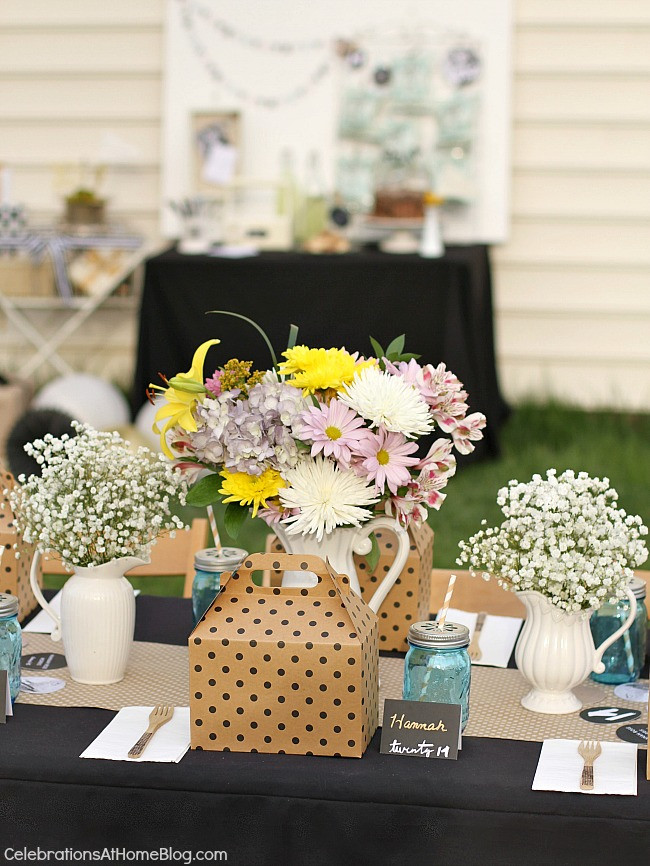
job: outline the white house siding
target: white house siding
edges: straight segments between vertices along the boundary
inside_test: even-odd
[[[560,398],[580,405],[650,410],[650,4],[645,0],[515,0],[512,221],[511,241],[493,251],[497,348],[500,376],[505,395],[515,402],[530,396]],[[52,184],[52,164],[92,157],[106,129],[112,130],[137,149],[136,167],[112,175],[110,192],[113,215],[155,238],[158,223],[164,0],[4,0],[0,5],[0,161],[15,166],[15,197],[29,203],[34,220],[51,219],[60,212],[60,194]],[[127,386],[132,371],[135,337],[134,310],[102,310],[66,347],[63,354],[74,366],[105,372]],[[0,366],[13,366],[23,341],[14,329],[0,323]],[[44,327],[51,311],[34,321]]]

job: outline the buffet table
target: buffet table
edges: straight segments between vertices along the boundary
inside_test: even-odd
[[[469,394],[470,411],[483,411],[489,423],[473,457],[499,454],[499,427],[508,412],[498,388],[494,351],[490,268],[486,246],[449,247],[442,259],[424,259],[416,255],[389,255],[370,250],[340,256],[291,253],[264,253],[258,256],[235,260],[201,255],[189,256],[171,250],[147,260],[140,316],[137,361],[132,397],[132,409],[135,413],[145,401],[145,392],[150,382],[159,383],[158,372],[170,376],[189,369],[195,347],[207,339],[218,337],[223,343],[209,354],[222,363],[230,358],[251,359],[262,369],[268,368],[271,359],[262,338],[249,324],[231,317],[206,315],[209,310],[227,310],[247,315],[264,328],[278,354],[286,347],[291,322],[299,326],[298,342],[314,346],[345,346],[348,350],[371,354],[369,334],[385,347],[393,337],[406,333],[406,350],[420,354],[422,362],[436,364],[442,361],[463,381]]]
[[[650,838],[650,783],[645,781],[645,751],[639,754],[637,797],[591,796],[530,790],[540,750],[540,743],[466,737],[458,761],[429,761],[380,755],[377,734],[362,759],[189,751],[179,765],[86,760],[78,757],[115,714],[105,710],[16,704],[14,717],[0,728],[0,808],[3,851],[8,847],[93,850],[115,847],[131,850],[228,851],[227,862],[244,866],[287,864],[323,866],[418,862],[442,864],[565,864],[645,862]],[[141,596],[137,600],[136,640],[183,645],[191,628],[190,600]]]

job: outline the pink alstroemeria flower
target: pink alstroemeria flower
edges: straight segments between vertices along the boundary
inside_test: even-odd
[[[340,463],[343,468],[348,468],[353,455],[357,451],[359,442],[365,436],[364,419],[337,399],[332,399],[329,405],[312,406],[301,414],[301,426],[296,435],[304,441],[312,440],[311,455],[315,457],[321,450],[324,456],[331,456]]]
[[[410,525],[419,526],[427,519],[427,509],[417,502],[409,497],[391,496],[386,502],[385,508],[388,515],[396,518],[398,522],[403,528],[408,529]]]
[[[362,459],[355,468],[358,474],[365,474],[369,480],[373,480],[378,491],[383,493],[387,483],[391,493],[396,494],[399,487],[408,483],[411,478],[409,467],[417,464],[418,458],[407,456],[417,449],[417,444],[407,440],[403,434],[394,432],[388,432],[381,426],[376,433],[366,430],[364,438],[359,443],[357,451]]]
[[[416,502],[424,502],[430,507],[439,510],[447,494],[439,492],[448,484],[449,476],[445,474],[438,474],[434,468],[430,467],[422,470],[417,478],[411,480],[408,485],[408,492],[405,497],[411,498]]]
[[[477,412],[470,415],[460,422],[452,432],[455,447],[461,454],[468,454],[472,452],[475,447],[471,442],[483,439],[482,429],[486,426],[486,417],[481,413]]]
[[[451,439],[441,438],[434,441],[425,457],[424,457],[416,464],[415,469],[420,470],[433,468],[437,474],[450,477],[454,475],[456,471],[456,459],[452,452],[454,445]]]

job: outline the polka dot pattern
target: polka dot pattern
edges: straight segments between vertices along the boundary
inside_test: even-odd
[[[23,543],[18,534],[14,523],[13,514],[7,498],[3,493],[4,489],[12,489],[16,483],[10,472],[0,470],[0,592],[5,592],[17,596],[19,603],[19,618],[21,622],[39,605],[32,592],[29,578],[32,560],[36,546]],[[16,559],[14,544],[19,543],[20,558]]]
[[[192,748],[361,757],[378,724],[378,626],[377,617],[351,589],[342,576],[337,576],[317,557],[289,556],[275,552],[271,555],[252,555],[227,579],[224,574],[225,589],[189,638]],[[276,562],[281,570],[309,570],[321,576],[319,585],[309,589],[253,586],[250,575],[253,570],[275,567]]]

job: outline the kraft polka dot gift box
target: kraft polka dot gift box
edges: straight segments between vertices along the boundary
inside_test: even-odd
[[[434,532],[426,523],[419,527],[409,528],[410,546],[409,556],[401,573],[379,610],[379,650],[405,652],[409,649],[406,637],[411,623],[428,619],[430,610],[431,571],[433,559]],[[377,584],[389,569],[394,557],[395,538],[391,532],[377,531],[376,536],[380,552],[380,557],[374,570],[370,571],[365,557],[354,554],[354,560],[363,598],[371,598],[376,589]],[[284,553],[284,548],[276,535],[268,535],[266,547],[268,553]],[[274,584],[278,582],[278,576],[272,572],[270,579]]]
[[[320,557],[282,554],[252,554],[235,573],[222,575],[222,590],[189,637],[191,743],[192,749],[361,757],[378,725],[378,616],[350,589],[348,577],[336,574]],[[253,570],[311,571],[319,577],[318,585],[309,588],[258,586],[252,580]]]
[[[24,542],[16,527],[12,510],[5,490],[10,491],[16,483],[12,474],[5,470],[0,470],[0,591],[16,596],[19,602],[19,621],[22,622],[38,605],[30,584],[30,572],[35,546]],[[18,551],[19,557],[15,558]]]

